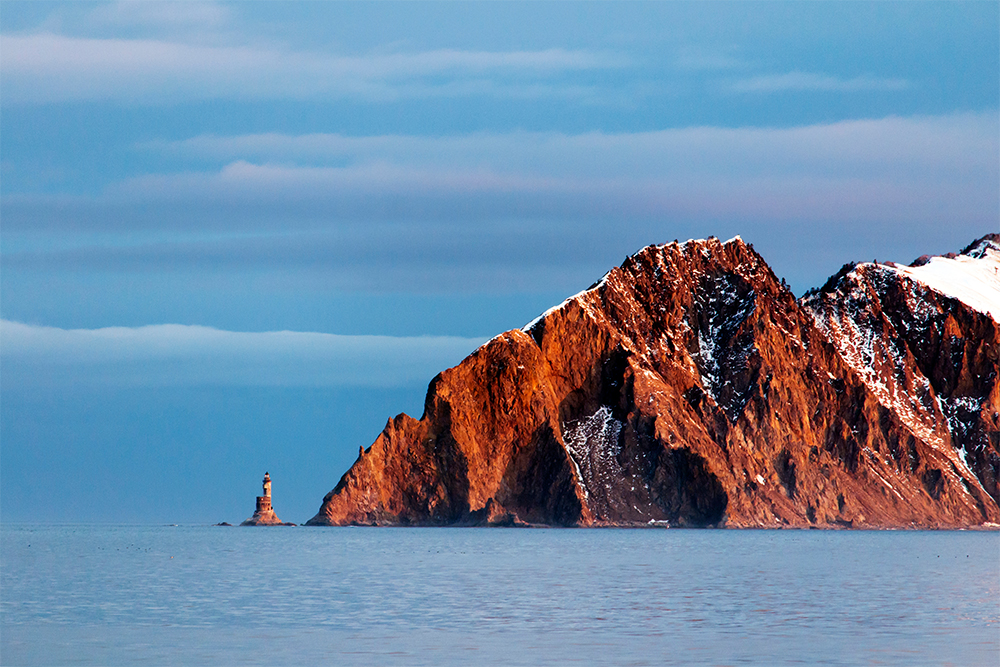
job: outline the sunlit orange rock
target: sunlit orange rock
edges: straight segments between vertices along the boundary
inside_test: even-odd
[[[900,298],[880,283],[871,287],[869,315],[858,316],[899,352],[870,374],[845,356],[845,345],[832,328],[840,281],[799,302],[751,247],[738,238],[725,242],[713,239],[646,247],[587,290],[563,302],[522,329],[502,333],[430,383],[421,420],[402,414],[393,419],[326,497],[310,525],[478,525],[814,527],[956,527],[1000,524],[996,493],[998,450],[997,323],[957,301],[917,294],[916,310],[935,311],[937,338],[878,329],[900,313]],[[974,420],[951,427],[947,410],[936,406],[955,395],[976,403]],[[875,385],[891,375],[903,392],[914,395],[915,414],[884,398]],[[958,349],[969,363],[954,365]]]

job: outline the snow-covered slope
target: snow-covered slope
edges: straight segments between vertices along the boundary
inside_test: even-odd
[[[908,277],[942,294],[959,300],[977,311],[988,314],[1000,323],[1000,244],[988,238],[984,238],[974,247],[955,257],[932,257],[925,264],[918,266],[889,265],[895,272]]]

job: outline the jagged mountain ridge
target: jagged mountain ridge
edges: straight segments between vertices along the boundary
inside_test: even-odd
[[[970,470],[995,503],[1000,502],[998,487],[1000,480],[1000,387],[997,376],[1000,341],[997,319],[1000,313],[1000,235],[992,233],[974,242],[959,254],[940,257],[921,257],[908,267],[892,264],[863,263],[854,267],[801,301],[847,361],[865,380],[883,405],[894,411],[916,434],[948,456],[952,467]]]
[[[1000,522],[994,481],[979,478],[996,470],[996,359],[984,350],[997,338],[996,322],[954,299],[928,297],[949,332],[937,345],[952,345],[954,323],[976,342],[971,353],[986,365],[954,373],[931,342],[906,356],[897,342],[887,343],[907,365],[901,370],[886,365],[873,376],[848,355],[835,323],[856,322],[854,309],[837,308],[838,290],[858,277],[846,271],[820,292],[798,302],[752,247],[737,237],[724,243],[716,239],[645,247],[589,289],[551,309],[524,328],[500,334],[430,383],[421,420],[397,415],[327,496],[311,524],[467,524],[799,526],[966,526]],[[941,388],[919,392],[927,375],[917,357],[983,393],[979,414],[995,415],[976,423],[984,464],[970,467],[956,451],[946,416],[933,413]],[[900,307],[882,283],[872,284],[865,323],[893,322]],[[885,374],[903,377],[919,408],[906,412],[872,385]]]

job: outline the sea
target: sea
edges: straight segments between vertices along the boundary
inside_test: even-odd
[[[0,527],[0,664],[7,666],[111,665],[338,665],[951,665],[996,667],[1000,662],[1000,533],[965,531],[870,531],[469,528],[345,528],[7,524]]]

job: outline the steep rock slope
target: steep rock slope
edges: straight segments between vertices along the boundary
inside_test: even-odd
[[[738,238],[723,243],[715,239],[647,247],[607,274],[599,283],[550,310],[522,329],[501,334],[430,383],[422,419],[396,416],[329,494],[310,524],[477,524],[811,526],[965,526],[1000,521],[996,502],[943,439],[947,427],[936,421],[923,431],[876,393],[812,310],[800,305],[755,251]]]
[[[948,457],[944,468],[925,470],[925,486],[933,496],[942,480],[967,480],[990,496],[994,504],[1000,501],[1000,388],[997,377],[1000,343],[1000,236],[993,234],[977,240],[958,255],[921,258],[909,266],[869,263],[847,267],[816,293],[804,297],[803,303],[848,363],[864,379],[877,398],[925,442]]]

